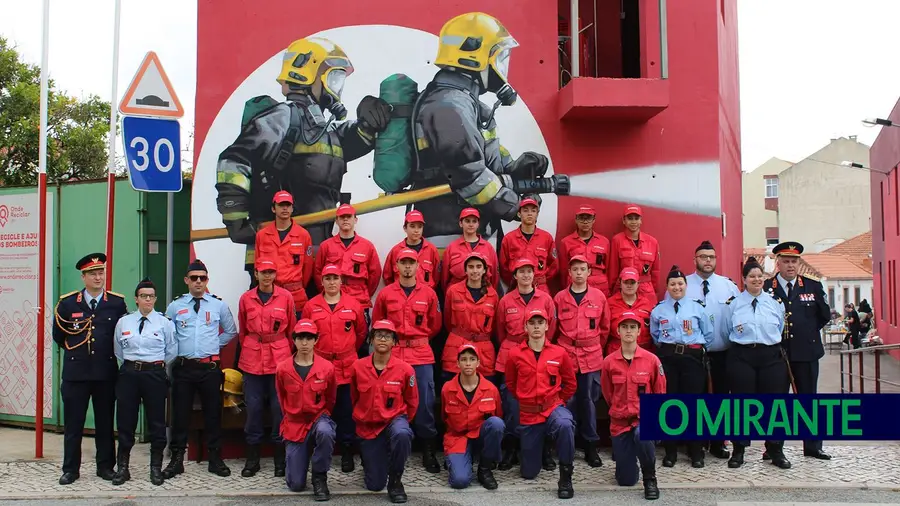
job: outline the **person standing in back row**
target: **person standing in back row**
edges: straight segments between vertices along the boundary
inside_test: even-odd
[[[500,271],[502,280],[507,286],[511,287],[515,284],[513,267],[517,260],[527,256],[533,259],[535,263],[533,286],[549,292],[547,285],[556,276],[558,268],[556,245],[553,236],[548,232],[536,226],[539,212],[538,202],[534,198],[526,197],[519,202],[518,216],[522,224],[516,229],[503,237],[500,249],[499,259]]]
[[[612,237],[608,271],[610,278],[610,292],[615,294],[621,282],[619,275],[621,270],[627,267],[632,267],[639,273],[640,293],[655,301],[659,300],[658,295],[660,272],[659,245],[657,239],[652,236],[641,231],[642,223],[642,209],[636,205],[627,205],[624,211],[623,222],[625,230]]]
[[[607,273],[607,266],[609,262],[610,246],[610,241],[604,236],[595,232],[594,228],[596,212],[592,206],[582,205],[576,212],[575,221],[576,231],[561,240],[559,251],[559,261],[562,286],[566,288],[571,282],[568,271],[564,267],[569,265],[569,259],[577,255],[584,256],[589,264],[590,274],[587,281],[588,285],[601,291],[607,298],[611,293]]]
[[[471,252],[477,252],[483,257],[486,264],[485,278],[491,286],[497,287],[499,278],[497,251],[490,243],[478,234],[480,223],[480,214],[478,210],[472,207],[461,210],[459,217],[459,225],[462,231],[462,235],[447,246],[444,251],[441,267],[441,288],[445,293],[452,285],[467,280],[467,275],[465,263]]]
[[[391,284],[399,277],[397,262],[397,255],[404,249],[414,250],[418,255],[418,263],[417,280],[437,291],[440,278],[440,255],[434,244],[423,238],[424,220],[421,212],[413,210],[406,214],[403,227],[407,237],[392,247],[385,259],[382,276],[386,287]]]

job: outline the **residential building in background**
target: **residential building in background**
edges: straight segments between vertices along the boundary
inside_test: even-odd
[[[743,244],[745,248],[763,248],[778,244],[778,217],[779,175],[793,164],[790,162],[776,158],[772,158],[751,172],[742,173]]]

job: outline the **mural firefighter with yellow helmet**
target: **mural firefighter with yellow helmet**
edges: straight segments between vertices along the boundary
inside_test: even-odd
[[[243,377],[241,373],[234,369],[223,369],[224,380],[222,388],[223,392],[223,408],[232,408],[236,412],[242,411],[240,407],[243,403]]]
[[[278,190],[288,191],[294,198],[294,216],[335,208],[339,201],[342,179],[348,163],[372,151],[375,135],[384,129],[390,118],[390,106],[381,99],[366,96],[357,107],[357,120],[345,121],[347,110],[340,98],[345,82],[354,70],[349,58],[341,48],[327,39],[310,37],[292,42],[284,52],[282,70],[276,79],[286,100],[280,101],[265,95],[246,101],[240,132],[236,140],[220,154],[217,170],[217,206],[232,241],[253,248],[256,230],[262,222],[273,220],[272,198]],[[308,227],[314,245],[331,236],[333,222]]]

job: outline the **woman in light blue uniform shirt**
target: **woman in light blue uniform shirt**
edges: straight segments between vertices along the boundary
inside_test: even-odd
[[[785,321],[785,309],[781,302],[762,290],[765,278],[762,268],[754,257],[749,257],[742,270],[745,290],[740,294],[728,300],[722,330],[727,333],[732,345],[728,350],[727,367],[730,386],[732,394],[781,394],[787,392],[789,385],[788,367],[781,344]],[[772,464],[788,470],[792,465],[784,456],[783,441],[766,441],[765,446]],[[728,468],[739,468],[744,462],[744,452],[750,441],[733,441],[734,450],[728,462]]]
[[[657,353],[663,366],[667,381],[667,393],[702,394],[707,392],[708,384],[705,363],[705,348],[713,340],[713,326],[702,303],[686,297],[686,277],[677,266],[673,266],[667,277],[667,291],[669,296],[657,305],[651,313],[650,322],[650,334],[657,347]],[[705,455],[702,441],[687,441],[688,452],[693,468],[703,468]],[[677,459],[677,441],[666,441],[663,445],[665,449],[663,467],[673,467]]]

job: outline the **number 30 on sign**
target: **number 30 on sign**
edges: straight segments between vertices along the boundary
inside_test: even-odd
[[[134,117],[124,117],[123,122],[123,138],[128,172],[132,187],[137,191],[156,192],[179,192],[182,188],[180,148],[180,126],[177,120]]]

